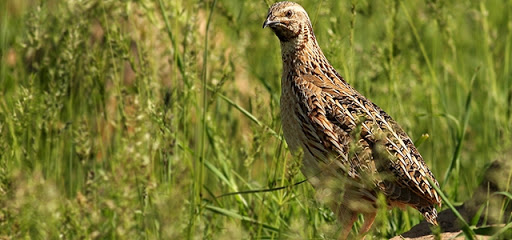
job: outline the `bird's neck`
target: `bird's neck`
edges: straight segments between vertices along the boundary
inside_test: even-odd
[[[330,65],[324,55],[318,44],[312,27],[310,23],[302,25],[301,29],[296,38],[289,39],[286,41],[281,41],[281,52],[283,63],[283,68],[284,72],[290,73],[294,70],[302,69],[310,67],[311,63],[316,63]]]
[[[320,48],[312,31],[308,32],[312,34],[302,34],[298,37],[289,41],[281,41],[281,48],[283,64],[283,73],[281,81],[282,86],[292,83],[297,79],[296,76],[302,76],[310,74],[316,75],[320,73],[327,77],[334,84],[350,88],[343,78],[337,72],[327,59]]]
[[[296,38],[288,41],[281,41],[281,52],[283,64],[283,72],[290,74],[300,74],[299,70],[312,70],[310,68],[316,68],[313,63],[320,64],[324,64],[327,66],[331,66],[321,50],[313,33],[308,31],[305,33],[300,35]]]

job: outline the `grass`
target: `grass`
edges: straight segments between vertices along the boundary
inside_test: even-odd
[[[294,184],[304,180],[297,159],[292,158],[281,135],[279,108],[281,63],[278,39],[267,29],[260,29],[271,1],[210,0],[197,2],[170,0],[106,1],[94,0],[72,1],[7,1],[0,1],[0,238],[67,239],[155,239],[333,239],[340,229],[331,213],[308,183]],[[512,1],[377,1],[299,1],[311,15],[317,38],[328,59],[352,85],[391,115],[419,144],[419,150],[440,182],[442,191],[451,209],[468,199],[482,178],[485,167],[498,158],[506,159],[511,148],[512,107]],[[415,210],[382,210],[368,239],[388,238],[406,231],[423,219]],[[499,240],[512,226],[508,224],[490,235]],[[467,224],[465,236],[472,237],[474,227]],[[247,193],[220,196],[241,190]]]

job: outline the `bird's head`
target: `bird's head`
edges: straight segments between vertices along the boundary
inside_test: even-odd
[[[263,28],[270,27],[280,40],[282,42],[286,42],[294,40],[298,38],[302,35],[304,35],[311,31],[312,33],[310,20],[307,13],[302,6],[296,3],[290,2],[279,2],[272,5],[269,10],[267,17],[263,24]]]

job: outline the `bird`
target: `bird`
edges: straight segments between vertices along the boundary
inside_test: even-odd
[[[282,65],[280,108],[283,134],[291,153],[302,158],[301,171],[317,191],[321,190],[329,200],[328,203],[341,225],[340,239],[347,239],[359,214],[363,215],[364,221],[359,231],[362,237],[370,230],[376,216],[379,195],[384,195],[388,208],[409,206],[418,210],[430,224],[437,225],[437,213],[436,206],[441,207],[442,202],[433,185],[439,186],[438,182],[408,135],[387,113],[348,84],[329,62],[323,53],[316,39],[310,19],[305,9],[295,2],[282,1],[270,6],[262,28],[270,28],[280,41]]]

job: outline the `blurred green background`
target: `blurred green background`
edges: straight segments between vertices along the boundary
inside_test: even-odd
[[[225,193],[289,186],[304,179],[298,168],[300,164],[291,157],[281,136],[279,106],[281,63],[279,41],[269,29],[260,29],[272,1],[86,0],[66,1],[4,0],[0,2],[0,239],[273,239],[333,239],[340,229],[329,209],[320,203],[311,186],[306,183],[276,191],[217,197]],[[469,198],[491,160],[510,157],[512,117],[512,1],[435,1],[364,1],[305,1],[299,1],[309,13],[319,43],[328,59],[348,82],[392,116],[412,138],[451,202],[457,205]],[[373,232],[366,238],[388,238],[408,230],[423,218],[414,210],[395,210],[379,214]]]

